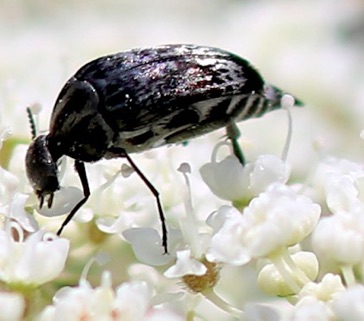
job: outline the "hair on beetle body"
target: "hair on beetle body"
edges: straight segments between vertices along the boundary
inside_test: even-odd
[[[239,121],[261,116],[267,112],[279,108],[283,91],[266,83],[256,69],[247,61],[234,54],[220,49],[204,46],[177,44],[130,50],[98,58],[84,65],[69,79],[60,92],[52,112],[48,134],[35,137],[36,133],[34,123],[32,127],[33,140],[26,155],[26,170],[28,178],[42,206],[45,198],[50,208],[54,194],[59,188],[57,173],[57,160],[65,154],[75,160],[75,168],[81,181],[84,197],[68,215],[57,234],[59,235],[78,210],[88,199],[90,192],[84,162],[94,162],[104,158],[124,157],[141,178],[156,198],[162,229],[162,246],[167,254],[167,231],[165,219],[158,191],[148,180],[131,159],[129,154],[148,150],[159,146],[183,142],[221,128],[225,127],[235,154],[244,165],[244,158],[238,143],[239,131],[235,124]]]

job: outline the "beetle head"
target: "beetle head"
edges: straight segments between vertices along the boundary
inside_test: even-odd
[[[48,148],[48,140],[46,135],[40,135],[34,139],[28,149],[26,156],[26,174],[39,200],[39,207],[42,207],[45,197],[48,196],[47,203],[49,208],[51,207],[55,190],[59,190],[59,184],[57,174],[58,171],[56,162],[53,158]]]

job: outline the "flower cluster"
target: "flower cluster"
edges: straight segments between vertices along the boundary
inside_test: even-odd
[[[163,252],[159,221],[149,218],[154,208],[149,202],[140,207],[140,194],[133,189],[134,197],[122,196],[128,201],[121,203],[118,183],[134,172],[128,167],[108,166],[103,172],[102,165],[90,174],[90,184],[96,187],[90,200],[67,231],[67,237],[59,237],[48,231],[53,227],[44,222],[69,212],[82,196],[81,190],[67,183],[69,178],[65,169],[61,189],[56,193],[53,207],[40,210],[27,184],[4,167],[0,167],[0,215],[4,218],[0,233],[0,320],[110,320],[170,320],[266,320],[302,321],[311,319],[334,321],[363,319],[364,283],[364,165],[333,157],[321,159],[314,173],[300,182],[291,183],[291,169],[286,160],[273,155],[261,155],[254,161],[243,166],[233,154],[217,160],[222,148],[231,146],[224,141],[216,145],[210,162],[200,168],[201,177],[208,189],[197,205],[190,164],[182,163],[175,173],[174,187],[175,195],[165,202],[168,221],[168,255]],[[96,282],[92,282],[91,268],[100,249],[110,257],[99,264]],[[208,197],[220,198],[212,212],[205,212],[200,204],[209,203]],[[0,131],[1,144],[9,144],[8,128]],[[290,96],[281,103],[289,109],[294,103]],[[161,189],[172,194],[166,177]]]
[[[180,316],[167,309],[153,307],[152,298],[152,293],[146,282],[140,281],[126,282],[113,291],[110,273],[104,272],[102,276],[101,286],[94,288],[84,279],[79,285],[75,287],[63,288],[55,295],[53,304],[47,307],[42,313],[39,318],[40,321],[52,321],[59,320],[60,316],[66,320],[88,320],[92,321],[105,320],[130,320],[153,321],[161,320],[180,321],[184,320]]]

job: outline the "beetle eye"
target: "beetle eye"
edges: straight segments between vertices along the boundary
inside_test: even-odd
[[[59,189],[59,184],[57,174],[57,164],[53,159],[49,150],[48,149],[47,138],[44,134],[36,138],[29,147],[26,156],[26,172],[29,180],[40,202],[39,207],[41,208],[44,202],[44,198],[49,195],[47,202],[49,208],[51,207],[53,199],[54,192]]]

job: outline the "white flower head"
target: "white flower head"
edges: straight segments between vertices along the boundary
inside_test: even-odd
[[[335,213],[343,211],[364,211],[364,169],[363,165],[343,159],[329,158],[319,164],[316,174],[315,181],[315,186],[318,192],[321,193],[326,200],[327,205],[332,212]]]
[[[313,282],[309,282],[304,286],[299,294],[299,299],[303,299],[307,297],[313,297],[321,301],[326,302],[330,302],[343,291],[345,290],[345,288],[340,277],[340,276],[327,273],[329,274],[325,274],[321,282],[317,283]]]
[[[221,228],[215,232],[211,242],[212,245],[207,257],[215,261],[229,262],[231,264],[238,265],[247,263],[253,257],[259,257],[266,256],[280,248],[287,247],[297,244],[312,232],[320,216],[320,209],[319,205],[315,204],[306,196],[299,195],[286,185],[276,183],[270,186],[266,192],[253,199],[249,205],[244,210],[242,215],[230,215],[225,214],[226,219]]]
[[[63,288],[56,294],[53,305],[47,307],[42,313],[40,319],[42,321],[54,321],[58,320],[61,315],[62,319],[71,321],[86,320],[92,321],[105,320],[113,320],[117,321],[122,320],[133,321],[154,320],[150,317],[158,312],[163,312],[167,315],[175,315],[165,307],[158,310],[151,304],[152,292],[146,282],[142,281],[133,281],[121,284],[114,292],[111,286],[111,278],[109,272],[104,272],[102,278],[101,286],[92,288],[89,283],[83,282],[77,287],[69,288]],[[170,320],[181,320],[175,316]],[[169,320],[161,317],[160,321]]]
[[[346,264],[350,265],[363,262],[364,256],[364,220],[362,215],[349,213],[341,213],[331,216],[322,218],[319,222],[312,236],[312,245],[314,250],[322,260],[326,260],[330,263]]]
[[[244,208],[243,218],[246,225],[245,230],[246,232],[242,234],[243,239],[243,243],[249,250],[253,256],[264,256],[282,247],[286,247],[294,245],[301,241],[312,232],[320,216],[321,209],[319,205],[314,203],[307,197],[296,193],[289,187],[282,184],[275,184],[270,186],[266,192],[261,194],[256,198],[252,200],[248,207]]]
[[[149,304],[150,294],[147,284],[144,282],[134,282],[122,284],[115,292],[111,287],[111,278],[109,272],[104,272],[102,276],[102,281],[99,287],[94,288],[86,281],[80,283],[79,287],[66,287],[61,289],[54,298],[54,304],[46,308],[42,314],[41,320],[58,320],[58,316],[62,314],[62,318],[69,320],[82,320],[86,318],[88,320],[102,320],[114,317],[113,320],[138,320],[145,314]]]
[[[207,259],[214,262],[222,262],[234,265],[243,265],[250,261],[251,255],[247,247],[242,244],[242,239],[247,227],[245,221],[240,212],[233,207],[223,206],[216,212],[211,215],[210,216],[207,221],[214,229],[214,234],[211,240],[211,244],[206,256]]]
[[[12,229],[6,230],[0,230],[0,279],[4,282],[10,284],[20,284],[23,286],[37,286],[54,279],[62,272],[66,261],[69,249],[69,241],[63,238],[47,235],[44,231],[40,230],[32,234],[24,239],[21,228],[15,228],[18,235],[18,240],[15,240],[11,234]]]

